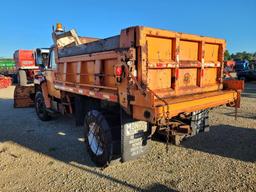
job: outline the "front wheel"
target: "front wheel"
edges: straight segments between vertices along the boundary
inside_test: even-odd
[[[95,110],[91,110],[86,114],[84,124],[84,132],[85,142],[86,148],[93,162],[98,166],[106,166],[110,163],[112,156],[112,152],[113,148],[112,143],[112,139],[111,130],[104,116],[99,112]]]
[[[50,119],[50,117],[46,109],[42,92],[37,92],[35,96],[35,107],[37,115],[38,116],[40,120],[45,121],[51,120]]]

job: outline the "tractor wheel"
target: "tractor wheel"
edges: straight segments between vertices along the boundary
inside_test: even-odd
[[[18,81],[19,85],[23,86],[27,86],[28,82],[27,79],[27,75],[25,70],[19,70],[18,73]]]
[[[112,144],[112,139],[111,130],[104,116],[99,112],[95,110],[91,110],[86,114],[84,124],[84,135],[86,148],[92,160],[97,166],[102,166],[100,167],[106,166],[110,163],[112,156],[113,147]]]
[[[46,121],[50,120],[51,116],[50,118],[48,111],[47,113],[46,107],[44,101],[43,95],[42,92],[37,92],[35,96],[35,107],[37,115],[38,116],[40,120],[45,121]]]

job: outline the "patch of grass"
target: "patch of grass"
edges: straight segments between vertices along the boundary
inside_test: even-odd
[[[53,152],[57,150],[58,149],[54,147],[50,147],[48,150],[49,152]]]

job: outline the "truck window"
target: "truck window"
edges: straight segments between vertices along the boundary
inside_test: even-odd
[[[54,69],[58,68],[57,67],[55,60],[55,54],[53,49],[51,52],[50,64],[49,68]]]
[[[36,59],[36,65],[42,65],[42,59],[41,54],[37,52],[36,56],[37,54]]]

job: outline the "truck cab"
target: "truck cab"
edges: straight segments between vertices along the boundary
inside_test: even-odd
[[[40,65],[46,66],[48,62],[49,55],[50,49],[48,48],[37,48],[35,51],[35,61],[37,66],[42,66]]]

